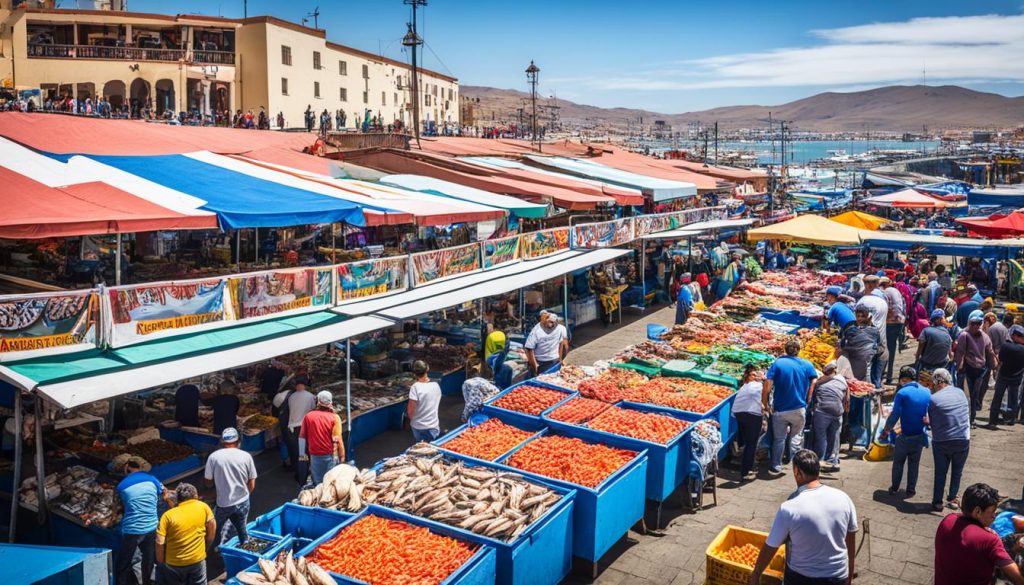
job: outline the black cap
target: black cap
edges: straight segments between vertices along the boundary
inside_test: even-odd
[[[296,385],[302,384],[303,385],[310,386],[310,381],[308,375],[297,375],[292,382]]]

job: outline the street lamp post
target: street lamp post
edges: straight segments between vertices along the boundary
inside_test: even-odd
[[[402,45],[411,49],[411,89],[413,109],[413,124],[414,134],[418,149],[420,146],[419,107],[419,94],[418,89],[419,82],[417,68],[417,49],[419,45],[423,44],[423,40],[417,35],[417,7],[427,5],[427,0],[403,0],[403,3],[411,6],[412,10],[411,21],[408,26],[408,33],[403,37]]]
[[[541,152],[541,141],[538,135],[537,120],[537,111],[536,107],[537,93],[536,89],[540,68],[531,60],[529,67],[525,71],[531,89],[532,117],[531,131],[532,131],[531,141],[536,141],[537,151]]]

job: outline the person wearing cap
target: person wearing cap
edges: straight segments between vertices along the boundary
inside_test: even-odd
[[[675,325],[681,325],[686,323],[694,307],[694,298],[691,286],[692,279],[691,274],[687,272],[680,277],[679,284],[679,292],[676,301],[676,306]]]
[[[961,372],[960,379],[970,398],[971,405],[970,412],[970,423],[974,428],[977,411],[981,410],[985,389],[980,385],[986,368],[994,368],[999,364],[993,350],[990,338],[981,328],[984,317],[982,311],[976,310],[969,315],[967,329],[961,332],[956,341],[954,360],[957,370]]]
[[[257,473],[253,458],[249,453],[239,448],[240,435],[235,428],[226,428],[221,435],[222,447],[210,454],[206,463],[204,477],[206,485],[213,485],[216,492],[216,502],[214,513],[216,524],[216,532],[212,547],[216,547],[221,541],[226,524],[230,522],[238,535],[240,544],[249,539],[246,527],[250,505],[250,495],[255,488]]]
[[[838,329],[841,335],[847,326],[854,323],[856,319],[852,308],[839,300],[842,290],[839,286],[829,286],[826,290],[826,298],[828,309],[823,318],[822,323],[822,328],[826,329],[831,325],[835,325]]]
[[[857,321],[846,328],[839,342],[840,353],[849,361],[854,378],[863,381],[869,380],[871,363],[883,349],[880,331],[872,324],[869,309],[865,306],[858,306],[855,312]]]
[[[986,585],[992,582],[995,569],[999,570],[1003,577],[1015,585],[1024,585],[1024,578],[1019,567],[1005,548],[1002,540],[990,527],[996,518],[998,505],[1001,499],[996,489],[979,482],[968,487],[963,494],[963,506],[961,512],[948,514],[940,523],[935,536],[935,585]]]
[[[836,471],[839,467],[840,432],[843,414],[849,411],[850,397],[849,389],[846,379],[837,372],[837,361],[831,361],[823,367],[823,376],[818,378],[810,388],[809,401],[812,406],[813,449],[820,459],[832,467],[827,471]]]
[[[306,375],[300,374],[295,377],[292,388],[281,392],[273,399],[272,406],[277,409],[277,415],[282,434],[282,439],[286,445],[290,464],[295,473],[295,479],[301,485],[305,485],[307,473],[304,464],[300,466],[298,448],[298,435],[302,421],[306,414],[313,410],[316,405],[316,398],[309,390],[309,380]]]
[[[918,346],[915,359],[919,372],[930,371],[940,368],[945,368],[952,358],[953,340],[944,322],[945,315],[942,309],[934,309],[930,316],[930,325],[922,330],[918,338]]]
[[[990,406],[988,428],[995,428],[1001,423],[1000,418],[1004,395],[1009,391],[1007,398],[1009,414],[1007,420],[1002,422],[1009,426],[1014,425],[1019,407],[1019,389],[1024,379],[1024,326],[1018,325],[1012,325],[1009,329],[1009,339],[1002,344],[998,352],[999,363],[992,402]],[[1012,324],[1012,315],[1008,318]]]
[[[891,484],[888,492],[893,495],[897,493],[902,482],[905,463],[907,471],[907,480],[906,495],[913,498],[916,494],[916,487],[922,450],[927,444],[927,438],[924,432],[924,420],[927,415],[931,394],[929,390],[917,382],[918,373],[913,367],[905,366],[900,370],[898,381],[899,387],[894,398],[892,411],[881,434],[883,438],[893,432],[896,424],[900,424],[900,434],[895,437]]]
[[[981,300],[976,300],[972,297],[977,294],[977,288],[972,284],[968,286],[968,296],[958,307],[955,313],[955,319],[958,325],[962,328],[966,328],[969,315],[975,311],[980,309]]]
[[[906,308],[903,296],[898,289],[893,286],[890,278],[886,276],[879,279],[879,285],[888,305],[885,328],[885,336],[887,355],[885,374],[886,383],[891,385],[895,361],[896,352],[905,327],[906,315]]]
[[[143,470],[143,463],[138,457],[132,457],[126,462],[123,470],[125,477],[117,486],[117,491],[122,503],[124,512],[121,524],[121,545],[118,551],[115,582],[119,584],[135,583],[132,561],[136,550],[140,550],[142,562],[142,585],[151,584],[155,560],[155,541],[159,518],[158,513],[158,505],[161,498],[166,498],[168,493],[159,479]]]
[[[345,452],[342,437],[342,424],[340,418],[333,410],[333,395],[327,389],[317,393],[317,408],[306,414],[302,421],[298,440],[300,457],[309,456],[313,485],[319,484],[329,470],[345,460]]]
[[[569,340],[566,328],[558,322],[558,317],[553,313],[545,310],[540,312],[538,323],[532,329],[523,346],[527,356],[527,360],[533,375],[535,376],[543,373],[557,364],[561,364],[569,350]]]
[[[440,436],[440,425],[438,413],[442,393],[439,384],[430,380],[428,363],[417,359],[412,365],[412,372],[416,378],[410,389],[406,413],[415,441],[432,441]]]
[[[886,322],[889,311],[889,305],[884,294],[878,287],[880,278],[876,275],[872,274],[864,277],[864,295],[859,299],[855,308],[866,307],[869,311],[872,324],[877,328],[880,336],[880,350],[871,361],[869,380],[877,388],[881,388],[881,380],[887,359],[886,349],[887,345]]]

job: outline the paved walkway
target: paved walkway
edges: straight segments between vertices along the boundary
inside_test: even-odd
[[[658,535],[642,535],[632,530],[603,560],[596,584],[683,584],[704,582],[706,561],[705,548],[724,527],[730,524],[767,532],[779,504],[796,488],[790,472],[777,479],[768,479],[763,463],[758,480],[744,484],[738,483],[738,467],[727,462],[718,479],[718,506],[711,506],[710,494],[705,496],[707,508],[695,514],[683,511],[678,495],[664,509],[662,523],[666,525]],[[841,471],[823,476],[825,484],[844,490],[854,500],[865,538],[857,557],[857,584],[925,584],[933,582],[934,549],[933,540],[938,523],[947,514],[930,511],[933,470],[930,450],[923,454],[916,498],[910,500],[889,495],[891,463],[868,463],[861,459],[862,452],[843,453]],[[972,434],[971,449],[960,490],[975,482],[987,482],[1009,497],[1020,497],[1024,475],[1024,461],[1019,455],[1024,447],[1024,430],[1020,425],[996,430],[976,429]],[[568,361],[581,365],[605,358],[645,337],[647,323],[671,325],[675,311],[664,308],[647,314],[608,335],[591,337],[582,332]],[[579,577],[570,577],[569,583],[587,582]],[[910,359],[909,351],[904,359],[897,358],[898,366]],[[979,414],[979,422],[987,422],[987,415]]]

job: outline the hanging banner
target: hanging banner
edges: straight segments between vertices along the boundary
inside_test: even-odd
[[[501,264],[518,260],[520,255],[520,235],[498,239],[485,241],[481,243],[482,256],[483,260],[483,268],[488,269]]]
[[[236,277],[230,277],[230,292],[236,318],[242,321],[272,316],[279,316],[322,309],[332,305],[333,267],[312,267],[306,268],[254,273]]]
[[[341,302],[356,299],[364,299],[404,290],[408,287],[408,258],[403,256],[341,264],[337,268],[338,279],[336,301]]]
[[[97,339],[98,295],[95,289],[86,290],[27,295],[0,295],[0,362],[37,356],[71,352],[95,347]]]
[[[578,225],[573,227],[573,248],[599,248],[610,247],[630,242],[634,239],[633,218],[625,218],[616,220]]]
[[[467,273],[481,269],[479,244],[468,244],[461,246],[447,248],[435,251],[417,253],[412,255],[414,272],[414,285],[419,286],[436,280]]]
[[[569,230],[568,226],[533,232],[525,233],[520,236],[520,253],[522,258],[531,259],[545,256],[569,249],[570,245]]]
[[[226,279],[213,279],[158,283],[150,285],[133,285],[110,288],[108,296],[111,316],[110,345],[117,347],[145,340],[174,335],[228,321],[232,318],[225,310]]]
[[[654,228],[661,223],[656,220],[656,216],[648,215],[642,215],[634,218],[634,232],[636,237],[639,238],[659,230]]]

